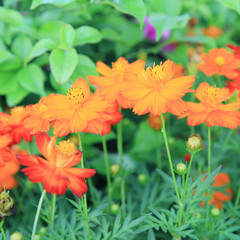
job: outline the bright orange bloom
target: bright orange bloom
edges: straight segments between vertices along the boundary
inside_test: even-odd
[[[8,134],[4,134],[6,135],[1,135],[0,138],[0,168],[4,167],[6,162],[7,162],[15,158],[11,151],[9,147],[8,147],[12,141],[12,139],[10,135]]]
[[[181,97],[183,97],[187,92],[191,91],[190,88],[193,84],[195,80],[195,76],[185,76],[177,78],[174,78],[175,72],[174,62],[168,60],[162,64],[151,67],[147,67],[146,71],[140,68],[137,74],[129,73],[127,77],[130,82],[125,84],[125,88],[123,92],[123,95],[131,100],[135,101],[133,110],[136,114],[141,115],[145,114],[149,112],[155,115],[159,115],[163,113],[169,112],[175,115],[179,115],[185,111],[185,104]]]
[[[70,133],[78,132],[82,132],[87,126],[88,122],[99,117],[99,113],[104,111],[108,108],[110,104],[105,101],[103,96],[98,95],[90,93],[90,89],[87,83],[83,78],[79,78],[72,86],[67,95],[55,94],[50,94],[48,97],[44,98],[44,104],[46,105],[46,109],[43,113],[43,118],[49,121],[53,121],[54,134],[58,136],[62,136],[66,135]]]
[[[181,77],[184,76],[185,71],[186,73],[186,68],[185,70],[182,64],[174,64],[175,66],[175,78]]]
[[[155,115],[151,113],[149,113],[148,117],[147,122],[152,128],[156,130],[160,130],[162,127],[162,121],[160,115]],[[163,117],[165,122],[165,115]]]
[[[103,76],[88,76],[88,81],[92,84],[98,87],[96,93],[101,94],[105,96],[107,101],[112,102],[117,102],[117,104],[123,108],[130,108],[133,106],[133,102],[127,98],[125,98],[122,94],[123,87],[127,80],[126,75],[127,72],[131,72],[136,73],[140,69],[144,69],[145,63],[144,61],[138,60],[130,64],[128,62],[125,58],[121,57],[114,63],[112,63],[112,69],[103,63],[101,61],[97,62],[97,71]]]
[[[24,126],[29,130],[31,134],[37,134],[41,132],[48,132],[50,129],[50,121],[47,120],[43,118],[44,114],[44,113],[47,109],[47,107],[44,103],[44,99],[45,99],[44,97],[40,99],[39,103],[38,103],[34,105],[30,105],[26,106],[26,110],[28,114],[28,115],[24,120]]]
[[[240,46],[235,46],[231,44],[227,44],[227,46],[231,49],[235,51],[235,52],[234,54],[236,58],[240,58]]]
[[[78,150],[75,150],[75,146],[69,141],[62,141],[55,147],[56,136],[51,138],[45,133],[36,136],[36,143],[38,148],[41,153],[46,159],[38,156],[31,156],[23,154],[18,154],[17,158],[21,165],[28,166],[22,170],[28,177],[31,182],[38,183],[42,182],[45,190],[49,193],[60,195],[65,194],[67,186],[76,196],[82,197],[83,194],[87,192],[88,189],[86,184],[85,179],[93,176],[97,172],[93,169],[88,169],[72,168],[80,162],[82,156],[82,152]]]
[[[218,207],[221,210],[223,206],[224,202],[230,201],[232,199],[233,193],[232,189],[228,188],[225,187],[230,184],[230,178],[228,174],[226,173],[219,173],[214,179],[213,188],[215,188],[224,187],[223,191],[216,190],[211,197],[209,204],[214,204],[214,207]],[[201,205],[202,207],[204,204],[204,202],[202,202]],[[203,181],[206,179],[205,177]],[[206,196],[208,195],[206,194],[205,194]]]
[[[227,50],[222,48],[218,48],[211,50],[208,54],[204,53],[200,54],[200,58],[203,62],[198,64],[198,67],[200,71],[201,71],[208,76],[212,76],[215,74],[223,75],[230,79],[234,78],[238,75],[236,70],[240,67],[240,59],[237,59],[232,52],[227,52]]]
[[[239,114],[238,110],[240,107],[240,102],[236,103],[224,104],[222,102],[228,99],[230,95],[229,96],[229,91],[226,87],[221,89],[214,86],[215,87],[210,86],[207,82],[202,82],[199,86],[196,91],[196,97],[201,101],[198,103],[186,102],[187,108],[187,112],[179,117],[180,118],[187,116],[188,117],[187,121],[189,126],[193,126],[201,124],[204,122],[210,127],[215,126],[220,126],[234,129],[238,127],[239,123]]]
[[[213,25],[211,25],[207,28],[202,28],[202,31],[205,36],[208,36],[213,38],[217,38],[222,35],[222,30],[219,28]]]
[[[19,171],[20,167],[19,163],[16,160],[12,159],[12,160],[7,162],[4,167],[0,168],[0,192],[4,189],[4,185],[6,189],[11,189],[17,186],[18,184],[18,183],[14,177],[14,173],[15,174]]]
[[[31,141],[32,137],[29,132],[25,127],[23,123],[24,119],[27,117],[28,113],[27,113],[25,108],[20,106],[18,107],[14,107],[11,111],[11,115],[10,115],[6,113],[0,113],[0,133],[4,134],[6,133],[10,134],[12,139],[12,143],[10,144],[20,143],[22,138],[26,141]]]

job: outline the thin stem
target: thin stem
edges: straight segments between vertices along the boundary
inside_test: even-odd
[[[237,207],[239,203],[240,195],[240,187],[239,185],[237,196],[235,201],[234,208],[238,208]]]
[[[162,164],[161,161],[161,146],[160,141],[159,137],[160,139],[160,133],[159,135],[160,131],[158,131],[156,136],[157,140],[156,156],[157,160],[157,168],[161,169]]]
[[[54,226],[55,215],[56,209],[56,194],[53,194],[52,197],[51,212],[51,216],[49,226],[52,230]]]
[[[117,125],[117,143],[118,153],[120,162],[120,166],[121,184],[121,195],[122,209],[123,217],[125,220],[126,214],[125,195],[125,179],[123,165],[123,149],[122,132],[122,121],[120,121]],[[119,105],[119,110],[121,113],[121,108]]]
[[[7,240],[5,234],[3,226],[4,222],[4,218],[3,217],[0,225],[2,235],[4,240]]]
[[[109,213],[111,202],[112,186],[111,182],[110,169],[109,165],[108,154],[106,140],[105,136],[102,136],[102,142],[104,154],[105,164],[107,178],[107,182],[108,196],[108,211]]]
[[[171,156],[168,144],[166,132],[164,118],[163,119],[163,114],[161,113],[162,126],[162,128],[164,139],[165,144],[167,152],[170,168],[173,180],[176,193],[178,201],[180,204],[180,199],[178,190],[175,177],[173,166],[171,158]]]
[[[210,167],[211,161],[211,129],[208,125],[208,176],[210,175],[211,169],[211,165]],[[210,208],[209,203],[209,199],[207,202],[207,211],[206,216],[207,222],[206,220],[206,225],[208,228],[208,224],[209,220],[208,222]],[[208,189],[208,197],[210,197],[210,189]]]
[[[200,151],[198,154],[198,167],[199,175],[203,174],[202,173],[202,169],[201,156]]]
[[[38,221],[39,219],[41,209],[44,198],[46,194],[46,190],[44,189],[42,192],[42,194],[39,201],[37,211],[36,213],[34,222],[33,227],[32,233],[31,240],[34,240],[35,235]]]
[[[83,208],[85,223],[87,232],[88,240],[91,240],[91,235],[89,225],[88,216],[87,203],[87,199],[86,194],[84,194],[82,200],[81,198]],[[80,132],[78,132],[79,148],[81,152],[83,148],[82,147],[82,143],[81,139]],[[84,161],[83,156],[82,154],[81,161],[81,168],[84,168]]]

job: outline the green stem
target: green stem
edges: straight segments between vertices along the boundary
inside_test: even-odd
[[[160,131],[158,131],[157,134],[156,139],[157,137],[157,145],[156,152],[157,164],[157,168],[161,169],[162,164],[161,161],[161,146],[160,141],[159,137],[160,139],[160,133],[159,135]]]
[[[237,207],[239,203],[240,195],[240,185],[238,191],[237,195],[234,206],[234,208],[238,208]]]
[[[176,193],[179,204],[180,206],[180,199],[178,190],[176,181],[174,171],[172,162],[171,157],[171,156],[168,144],[166,132],[164,118],[163,119],[163,114],[161,113],[162,126],[162,128],[164,139],[165,144],[167,152],[170,168],[173,180]]]
[[[87,232],[88,240],[91,240],[91,235],[89,225],[88,216],[87,203],[87,199],[86,194],[83,194],[82,203],[84,215],[85,223]],[[81,152],[83,148],[82,147],[82,143],[81,139],[80,132],[78,132],[79,148]],[[81,168],[84,168],[84,161],[83,156],[82,154],[81,161]]]
[[[111,182],[110,169],[109,165],[108,154],[106,140],[105,136],[102,136],[102,142],[104,154],[105,164],[107,178],[107,182],[108,196],[108,211],[109,213],[111,202],[112,186]]]
[[[201,156],[200,151],[198,154],[198,167],[199,175],[203,174],[202,173],[202,169]]]
[[[44,189],[42,192],[42,194],[39,201],[37,211],[36,213],[34,222],[33,227],[32,233],[31,240],[34,240],[35,235],[38,221],[39,219],[41,209],[44,198],[46,194],[46,190]]]
[[[52,197],[51,212],[51,216],[49,226],[53,231],[55,217],[56,207],[56,194],[53,194]]]
[[[218,87],[220,88],[224,88],[223,87],[221,80],[221,76],[217,74],[216,77],[218,83]]]
[[[122,121],[120,121],[117,125],[117,143],[118,153],[120,162],[120,166],[121,184],[121,196],[123,219],[125,219],[126,215],[125,195],[125,179],[123,165],[123,149],[122,132]],[[119,105],[119,110],[121,113],[121,108]]]
[[[2,235],[4,240],[7,240],[5,234],[3,227],[4,222],[4,218],[3,217],[0,225]]]
[[[208,125],[208,176],[210,175],[211,169],[211,165],[210,167],[211,161],[211,129]],[[206,225],[208,228],[208,224],[209,220],[208,222],[210,208],[209,201],[211,200],[208,200],[207,203],[207,211],[206,216],[207,222],[206,220]],[[210,189],[208,189],[208,196],[210,199]]]

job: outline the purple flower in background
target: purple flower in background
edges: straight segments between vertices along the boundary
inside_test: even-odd
[[[156,39],[156,30],[154,26],[150,23],[149,18],[150,17],[146,16],[144,21],[145,25],[144,31],[145,33],[145,37],[152,41],[155,41]],[[170,30],[165,30],[162,35],[162,39],[166,40],[167,39],[169,38],[170,34]]]

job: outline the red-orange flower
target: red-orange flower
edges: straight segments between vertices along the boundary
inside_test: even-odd
[[[43,118],[44,114],[44,113],[47,109],[47,107],[44,103],[44,99],[46,98],[41,98],[38,104],[30,105],[26,106],[26,110],[28,114],[28,115],[24,120],[23,122],[25,127],[29,130],[31,134],[37,134],[41,132],[48,132],[50,129],[50,121]]]
[[[32,137],[29,132],[27,128],[26,129],[23,123],[24,119],[26,118],[28,113],[27,113],[25,108],[20,106],[12,109],[11,110],[11,115],[10,115],[6,113],[0,113],[0,133],[4,134],[6,133],[10,134],[12,139],[12,143],[10,144],[20,143],[22,138],[26,141],[31,141]]]
[[[115,102],[123,108],[132,108],[133,102],[129,99],[124,97],[122,94],[123,87],[126,82],[126,73],[131,72],[135,73],[140,69],[144,69],[145,62],[141,60],[138,60],[130,64],[128,62],[125,58],[121,57],[114,63],[112,63],[112,68],[109,67],[102,62],[101,61],[97,62],[97,71],[103,76],[88,76],[88,81],[92,84],[98,87],[96,92],[105,96],[107,101],[111,102]]]
[[[18,161],[23,165],[28,167],[22,170],[28,177],[31,182],[37,183],[42,182],[45,190],[49,193],[60,195],[65,194],[67,186],[76,196],[82,197],[83,194],[87,192],[88,189],[86,184],[85,179],[93,176],[97,172],[93,169],[88,169],[72,168],[81,161],[82,152],[78,150],[75,150],[75,146],[69,141],[61,141],[56,148],[55,145],[56,137],[51,138],[45,133],[41,134],[36,136],[36,143],[38,148],[41,153],[46,159],[38,156],[31,156],[23,154],[18,154],[17,157]]]
[[[202,63],[199,63],[198,66],[199,70],[201,71],[208,76],[212,76],[215,74],[223,75],[230,79],[234,78],[238,75],[236,71],[240,66],[240,60],[236,58],[232,52],[227,52],[227,50],[222,48],[218,48],[211,50],[208,54],[203,52],[200,56],[201,61],[202,59]]]
[[[207,28],[202,28],[202,31],[205,36],[208,36],[213,38],[217,38],[222,35],[222,30],[219,28],[213,25],[211,25]]]
[[[11,151],[9,147],[8,147],[12,141],[12,139],[10,135],[9,134],[5,134],[0,136],[0,168],[4,167],[6,162],[7,162],[15,158]]]
[[[186,74],[186,68],[185,70],[182,64],[174,64],[175,66],[175,78],[181,77],[184,76],[185,72]]]
[[[133,110],[136,114],[141,115],[145,114],[149,112],[155,115],[159,115],[163,113],[169,112],[175,115],[179,115],[185,111],[185,103],[181,98],[189,91],[195,80],[195,76],[185,76],[177,78],[174,78],[175,72],[174,62],[168,60],[162,64],[151,67],[147,67],[147,70],[139,69],[138,74],[130,73],[126,76],[130,82],[125,84],[125,88],[123,92],[124,96],[135,102]]]
[[[186,102],[187,108],[187,112],[179,117],[180,118],[187,116],[187,121],[189,126],[193,126],[201,124],[204,122],[210,127],[215,126],[220,126],[234,129],[238,127],[239,121],[239,114],[238,110],[240,107],[240,102],[236,103],[224,104],[222,102],[228,99],[230,95],[229,96],[229,91],[226,87],[221,89],[214,86],[215,87],[210,86],[207,82],[202,82],[199,86],[196,91],[196,97],[201,101],[198,103]]]
[[[78,132],[82,132],[87,126],[88,122],[99,117],[99,113],[104,111],[111,105],[104,100],[104,96],[99,95],[90,93],[90,89],[86,81],[82,77],[73,84],[71,88],[66,95],[56,94],[51,94],[43,100],[45,105],[46,105],[46,109],[43,113],[43,118],[49,121],[53,121],[54,134],[58,136],[62,136],[66,135],[70,133]]]
[[[230,201],[232,199],[233,193],[232,189],[225,187],[230,184],[230,178],[228,174],[226,173],[219,173],[214,179],[213,188],[215,188],[224,187],[223,191],[218,190],[216,189],[214,193],[211,195],[211,199],[209,203],[210,205],[212,204],[215,206],[213,207],[217,207],[221,210],[223,206],[224,202]],[[204,204],[204,202],[202,202],[201,205],[202,207]],[[204,177],[204,179],[203,182],[205,179]],[[206,193],[205,195],[207,195]]]
[[[240,58],[240,46],[235,46],[231,44],[227,44],[227,46],[231,49],[235,51],[234,54],[236,58]]]

